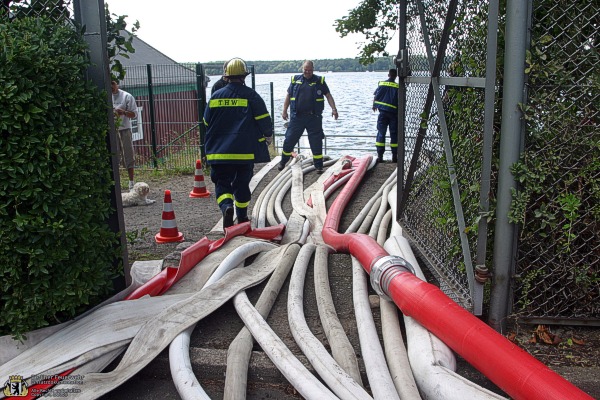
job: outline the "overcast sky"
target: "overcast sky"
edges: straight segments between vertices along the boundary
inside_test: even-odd
[[[360,4],[360,0],[306,0],[295,2],[283,0],[255,0],[251,1],[229,0],[208,1],[204,0],[105,0],[112,14],[129,15],[126,20],[130,25],[137,20],[141,23],[137,36],[158,50],[178,62],[206,62],[226,60],[235,57],[256,61],[263,60],[283,60],[353,58],[358,55],[358,43],[364,40],[361,34],[341,39],[334,27],[335,20],[347,16],[350,10]],[[388,49],[392,54],[396,54],[397,44],[393,43]]]

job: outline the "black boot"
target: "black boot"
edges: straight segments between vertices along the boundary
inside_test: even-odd
[[[226,228],[233,226],[233,222],[234,210],[233,206],[228,206],[223,213],[223,227]]]

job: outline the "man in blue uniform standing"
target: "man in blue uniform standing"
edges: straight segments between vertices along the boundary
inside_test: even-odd
[[[383,156],[385,151],[385,141],[386,133],[389,127],[390,139],[390,145],[392,157],[392,162],[397,162],[398,132],[398,93],[399,85],[395,82],[397,75],[396,69],[390,69],[388,73],[388,79],[384,81],[380,81],[377,88],[374,93],[373,107],[373,111],[379,110],[379,114],[377,122],[377,135],[376,139],[377,159],[378,162],[384,162]]]
[[[280,164],[277,168],[281,171],[289,160],[293,151],[305,129],[307,132],[309,143],[313,156],[313,163],[318,173],[323,173],[323,144],[324,134],[322,126],[322,113],[324,109],[324,98],[326,98],[332,110],[332,115],[337,121],[338,115],[335,103],[324,78],[313,74],[314,70],[314,65],[312,61],[308,60],[303,63],[303,74],[292,77],[283,106],[282,118],[288,121],[288,107],[292,106],[289,124],[285,134]]]
[[[270,144],[273,132],[271,119],[263,99],[252,89],[246,86],[244,80],[249,73],[243,60],[235,57],[228,62],[224,75],[229,83],[212,95],[204,114],[204,123],[207,128],[205,143],[207,161],[211,168],[210,178],[215,185],[215,191],[218,205],[223,215],[223,227],[227,228],[233,225],[234,209],[239,223],[249,221],[248,208],[251,198],[249,184],[252,177],[256,152],[265,141]]]
[[[220,76],[222,77],[212,86],[211,91],[211,96],[218,90],[226,86],[228,82],[224,76]],[[227,65],[227,62],[225,62],[223,66],[223,73],[225,73]]]

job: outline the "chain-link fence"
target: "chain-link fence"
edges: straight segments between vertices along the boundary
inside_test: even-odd
[[[513,197],[514,205],[512,218],[520,225],[515,285],[515,303],[513,309],[520,317],[545,322],[558,321],[565,319],[587,322],[600,320],[600,69],[600,3],[591,1],[554,2],[545,1],[533,1],[530,51],[526,58],[528,78],[528,100],[524,110],[526,125],[525,150],[523,157],[513,170],[521,187]]]
[[[42,17],[49,18],[55,21],[71,22],[73,14],[73,1],[69,0],[15,0],[11,1],[3,1],[0,7],[0,18],[6,18],[10,19],[26,17]]]
[[[600,235],[600,132],[599,128],[600,80],[598,46],[600,42],[600,5],[587,1],[576,1],[563,6],[555,2],[541,0],[532,2],[530,49],[526,54],[527,98],[521,107],[525,123],[521,160],[510,168],[519,187],[514,191],[510,213],[496,218],[506,218],[519,227],[513,277],[512,312],[522,319],[544,322],[597,323],[600,318],[599,293]],[[409,3],[407,19],[411,75],[407,78],[405,175],[408,192],[401,223],[447,294],[467,308],[477,304],[477,286],[485,280],[485,265],[492,265],[493,251],[488,251],[494,236],[495,209],[500,121],[502,113],[502,57],[497,58],[499,76],[494,104],[493,139],[488,136],[484,127],[486,111],[484,86],[476,80],[486,76],[488,12],[491,2],[461,1]],[[454,5],[456,10],[446,52],[440,60],[438,99],[430,97],[428,77],[434,67],[427,55],[434,60],[444,46],[443,28]],[[486,140],[494,150],[489,176],[484,173]],[[499,54],[503,53],[505,12],[500,9]],[[478,200],[487,179],[488,210]],[[489,229],[481,221],[490,222]]]

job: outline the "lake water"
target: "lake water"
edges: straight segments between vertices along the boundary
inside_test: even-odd
[[[344,154],[358,155],[369,154],[376,154],[375,146],[377,115],[372,109],[373,94],[380,80],[387,80],[387,71],[383,72],[339,72],[331,73],[316,72],[317,75],[324,76],[327,84],[335,101],[339,116],[337,121],[331,115],[331,109],[326,101],[323,117],[323,127],[326,138],[324,144],[325,154],[334,157],[338,157]],[[265,101],[270,112],[270,103],[269,86],[273,84],[274,119],[276,140],[276,145],[281,148],[285,132],[284,121],[281,116],[286,92],[293,74],[256,74],[255,79],[255,88]],[[300,144],[302,151],[309,145],[304,139]],[[215,82],[220,78],[211,76],[211,83]],[[251,86],[250,76],[246,80],[246,85]],[[389,133],[385,142],[389,144]],[[389,157],[389,146],[386,153]],[[307,138],[305,132],[303,139]]]

